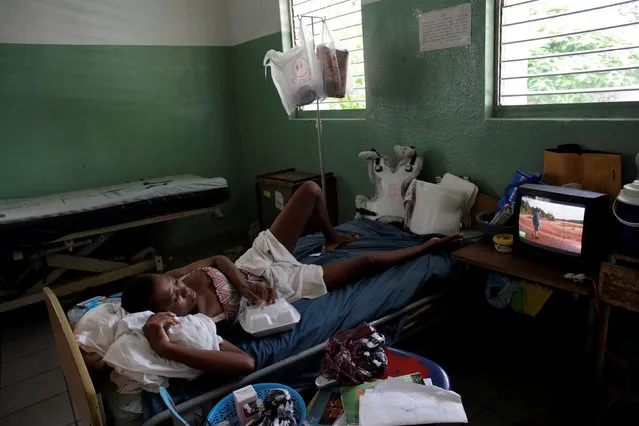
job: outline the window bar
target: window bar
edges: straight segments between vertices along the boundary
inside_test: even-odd
[[[313,13],[326,9],[337,6],[344,3],[350,2],[353,0],[342,0],[344,1],[337,2],[333,4],[317,9],[310,11],[304,14],[305,15]]]
[[[311,1],[315,1],[313,0],[305,0],[303,1],[302,1],[298,3],[293,3],[293,6],[299,6],[299,5],[307,3]]]
[[[332,29],[332,32],[335,33],[342,30],[357,27],[362,26],[362,23],[356,23],[358,24],[350,25],[348,26],[335,29]],[[313,34],[314,37],[320,36],[322,34],[320,33],[316,33],[318,34]],[[297,31],[299,28],[299,27],[295,27]],[[357,36],[360,37],[364,37],[361,35]]]
[[[546,36],[527,39],[513,41],[503,42],[500,44],[505,45],[514,44],[527,42],[548,39],[554,38],[558,38],[586,33],[593,32],[601,31],[631,26],[639,24],[639,22],[631,22],[612,26],[593,29],[576,31],[567,33]]]
[[[533,3],[538,1],[540,0],[529,0],[518,3],[506,5],[502,6],[502,9],[512,7],[519,6],[525,4]]]
[[[559,14],[542,17],[513,23],[503,24],[502,23],[502,27],[506,27],[511,26],[524,24],[550,19],[560,18],[566,16],[588,12],[599,10],[607,8],[614,7],[637,2],[638,0],[629,0],[627,1],[621,2],[613,4],[604,5],[576,11],[567,12]]]
[[[553,77],[553,76],[572,75],[585,74],[606,72],[623,71],[631,70],[635,69],[639,69],[639,64],[635,65],[625,66],[606,68],[577,70],[562,72],[554,72],[537,74],[519,75],[521,76],[504,77],[500,78],[503,80],[508,80],[530,78]]]
[[[350,40],[359,38],[363,38],[363,35],[355,35],[357,36],[353,36],[345,38],[340,39],[341,43],[342,42]]]
[[[350,12],[340,15],[336,16],[326,19],[326,21],[330,21],[331,20],[340,18],[346,16],[354,14],[359,13],[361,14],[361,10],[355,10],[357,11]],[[357,24],[361,26],[361,22]]]
[[[604,93],[612,92],[633,91],[639,91],[639,84],[634,86],[616,87],[604,88],[582,89],[574,89],[551,91],[538,91],[521,93],[513,94],[500,94],[501,97],[515,97],[538,96],[542,96],[572,94]]]
[[[527,57],[514,59],[505,59],[501,60],[502,63],[515,62],[529,60],[535,60],[546,59],[569,56],[582,55],[601,53],[609,52],[626,50],[639,49],[639,45],[630,45],[632,46],[627,46],[606,48],[590,50],[570,52],[554,54],[534,56]]]

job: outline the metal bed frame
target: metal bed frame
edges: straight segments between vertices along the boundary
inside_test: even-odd
[[[202,411],[206,417],[206,409],[216,400],[240,388],[256,382],[261,379],[269,375],[319,353],[324,350],[326,342],[324,342],[290,357],[266,367],[249,375],[238,381],[224,385],[201,395],[184,402],[176,406],[176,410],[184,417],[194,417],[199,416],[193,412],[203,407]],[[428,311],[432,302],[444,295],[440,292],[417,301],[397,311],[370,322],[371,325],[376,326],[382,325],[408,314],[413,311],[420,310],[420,315]],[[172,413],[167,409],[144,422],[143,426],[148,426],[157,425],[171,419]],[[408,336],[401,336],[402,329],[396,333],[396,341],[400,341]]]
[[[0,303],[0,313],[38,302],[44,300],[42,289],[49,286],[57,296],[63,296],[139,274],[154,269],[160,273],[164,267],[162,257],[156,254],[155,249],[149,247],[137,253],[126,262],[103,259],[90,256],[93,252],[109,240],[117,232],[142,226],[171,221],[183,218],[206,214],[210,214],[217,218],[222,218],[220,207],[216,206],[163,215],[118,225],[70,234],[41,245],[33,250],[18,250],[13,252],[13,261],[28,260],[28,264],[13,287],[18,287],[26,276],[33,271],[43,267],[53,268],[46,277],[36,282],[21,293],[19,289],[4,290],[0,289],[0,295],[9,296],[16,295],[16,298]],[[68,271],[81,271],[90,275],[84,278],[68,282],[61,282],[60,278]]]

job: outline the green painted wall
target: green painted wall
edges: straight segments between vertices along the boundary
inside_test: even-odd
[[[270,78],[264,79],[263,56],[268,49],[283,49],[281,32],[233,47],[191,47],[0,45],[0,199],[85,188],[148,177],[184,173],[227,177],[234,199],[223,207],[227,217],[219,223],[206,218],[182,221],[156,231],[175,247],[216,233],[243,230],[256,216],[254,178],[257,174],[288,167],[319,171],[315,124],[312,120],[288,120]],[[357,158],[358,152],[373,147],[390,153],[394,143],[415,145],[426,158],[424,179],[448,171],[473,177],[487,193],[499,193],[517,167],[533,172],[543,167],[543,149],[562,143],[581,143],[584,147],[624,153],[627,180],[633,178],[632,154],[638,150],[639,120],[510,120],[485,118],[485,39],[486,3],[482,0],[473,0],[473,42],[471,46],[419,54],[417,11],[433,10],[459,3],[449,0],[384,0],[363,6],[369,108],[361,120],[325,121],[326,166],[339,177],[339,198],[342,221],[352,217],[354,194],[372,194],[364,163]]]
[[[425,157],[424,177],[429,178],[447,171],[460,175],[468,175],[478,182],[483,191],[494,194],[501,192],[517,167],[531,172],[543,169],[543,150],[564,143],[578,143],[587,148],[614,151],[624,154],[625,179],[635,178],[631,155],[639,150],[639,121],[621,120],[527,120],[485,119],[485,41],[486,5],[484,0],[472,0],[472,23],[473,41],[471,46],[419,54],[419,45],[417,12],[433,10],[461,3],[448,0],[384,0],[363,6],[366,61],[368,108],[365,121],[334,121],[325,123],[326,168],[339,176],[341,219],[346,220],[353,215],[353,196],[358,193],[370,194],[372,189],[367,178],[365,166],[357,157],[358,152],[372,147],[391,153],[394,143],[415,145]],[[270,78],[264,81],[262,61],[265,52],[272,48],[281,50],[281,34],[275,34],[235,47],[232,54],[239,114],[242,125],[237,128],[242,145],[246,194],[250,192],[252,177],[258,173],[286,167],[318,171],[314,122],[288,120]]]
[[[231,47],[93,46],[21,45],[0,44],[0,199],[31,196],[125,182],[131,180],[186,173],[226,177],[233,188],[239,183],[239,147],[232,143],[229,73]],[[200,219],[197,227],[192,221],[172,227],[167,235],[176,245],[211,232],[230,229],[240,224],[235,215],[239,198],[226,205],[227,217],[223,222],[210,223],[210,219]]]

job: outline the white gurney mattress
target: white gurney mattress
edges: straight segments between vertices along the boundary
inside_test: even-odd
[[[73,232],[79,232],[177,212],[210,207],[228,200],[230,193],[226,180],[220,177],[206,178],[193,175],[179,175],[86,190],[54,194],[38,197],[8,200],[0,200],[0,237],[9,237],[15,241],[27,243],[40,243],[52,240]]]

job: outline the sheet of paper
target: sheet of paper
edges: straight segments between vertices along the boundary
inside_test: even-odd
[[[423,14],[420,21],[420,49],[422,52],[467,45],[471,44],[471,3],[466,3],[460,5]]]
[[[367,390],[360,399],[359,414],[359,426],[379,426],[414,425],[438,423],[467,423],[467,417],[459,395],[451,391],[447,391],[434,386],[427,386],[413,385],[414,392],[408,390],[379,392],[375,390]]]

